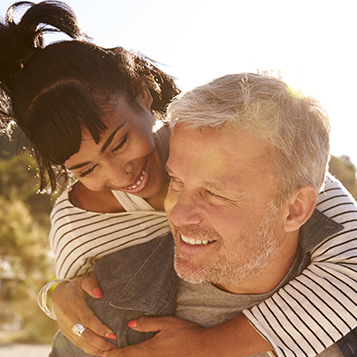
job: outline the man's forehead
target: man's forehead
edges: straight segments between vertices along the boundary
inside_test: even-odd
[[[246,159],[253,159],[269,152],[270,156],[274,147],[267,141],[249,133],[248,131],[233,127],[221,128],[210,128],[206,127],[200,128],[191,128],[181,124],[177,124],[172,132],[171,143],[171,147],[175,152],[186,153],[186,155],[194,154],[197,152],[188,152],[188,148],[195,148],[203,160],[208,160],[211,166],[213,162],[218,164],[221,156],[226,154],[227,158],[234,160],[235,158]]]
[[[204,177],[221,180],[230,180],[241,177],[242,179],[267,170],[267,165],[271,158],[271,152],[266,142],[251,137],[246,133],[238,130],[230,132],[212,128],[202,131],[198,129],[192,129],[182,126],[178,126],[174,129],[171,141],[171,150],[168,163],[168,167],[174,170],[178,167],[189,175],[194,169],[196,174],[200,173]]]

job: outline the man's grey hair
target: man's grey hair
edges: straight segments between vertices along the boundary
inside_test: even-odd
[[[302,186],[313,184],[319,191],[324,184],[330,152],[329,134],[330,130],[330,124],[327,114],[315,99],[303,96],[294,92],[281,80],[269,74],[242,73],[228,75],[214,80],[205,85],[196,88],[182,95],[170,104],[168,111],[168,118],[172,125],[179,123],[190,128],[200,128],[211,127],[220,130],[230,130],[237,128],[261,139],[267,140],[274,148],[274,167],[278,180],[278,190],[285,198]]]

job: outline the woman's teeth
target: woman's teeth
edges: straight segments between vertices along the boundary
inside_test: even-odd
[[[200,240],[186,237],[182,235],[181,234],[181,238],[186,244],[191,245],[206,245],[215,241],[216,240]]]
[[[131,186],[124,187],[124,189],[128,190],[132,190],[138,188],[136,187],[140,186],[144,179],[146,173],[145,169],[145,167],[142,171],[141,175],[136,183]]]

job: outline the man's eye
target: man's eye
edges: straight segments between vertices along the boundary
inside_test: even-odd
[[[113,154],[114,153],[120,150],[121,150],[128,140],[128,134],[126,133],[118,145],[112,149]]]
[[[176,189],[180,188],[183,184],[182,181],[175,177],[171,176],[169,176],[170,181],[169,183],[170,187]]]
[[[220,196],[209,190],[205,191],[211,196],[216,197],[220,197]]]
[[[209,190],[206,190],[206,192],[209,196],[220,199],[225,200],[226,200],[226,198]]]

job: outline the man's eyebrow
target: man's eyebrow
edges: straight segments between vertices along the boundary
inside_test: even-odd
[[[225,187],[221,182],[217,182],[206,181],[202,182],[202,187],[206,188],[207,189],[212,190],[223,193],[224,191],[225,193]]]
[[[109,136],[104,144],[101,149],[101,153],[103,153],[111,143],[112,142],[114,137],[119,130],[125,125],[125,121],[120,125],[118,126],[116,130],[114,130],[114,132]]]

